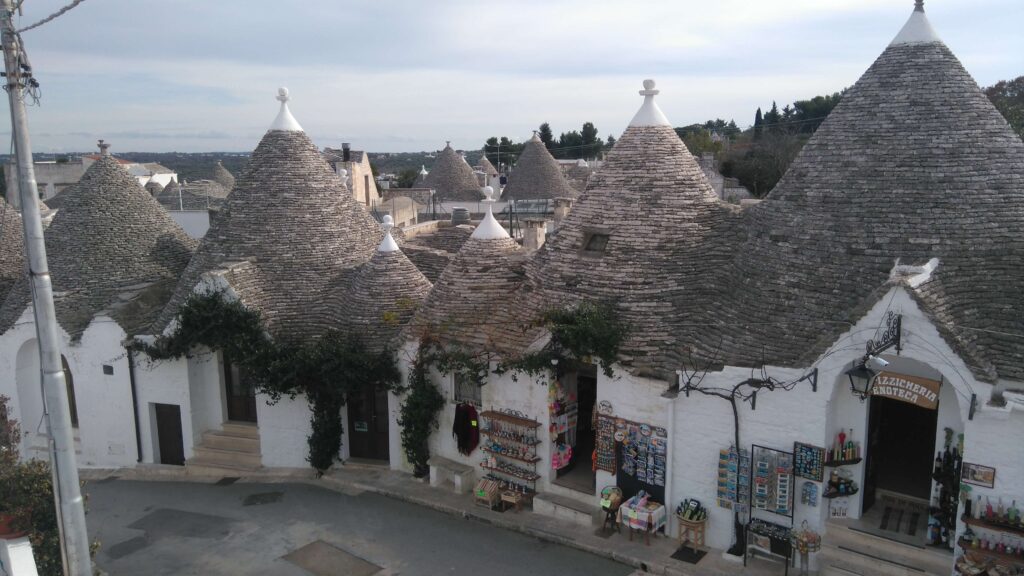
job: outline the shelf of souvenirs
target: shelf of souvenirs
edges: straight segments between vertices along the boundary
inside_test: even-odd
[[[832,460],[824,462],[823,467],[838,467],[851,465],[855,465],[861,462],[863,458],[857,457],[855,458],[842,460]]]
[[[486,428],[488,429],[481,429],[481,433],[498,440],[507,441],[529,446],[535,446],[540,445],[542,441],[534,436],[516,434],[508,431]]]
[[[970,526],[974,526],[991,530],[999,531],[1021,535],[1024,535],[1024,524],[1020,523],[1009,524],[1007,521],[1001,521],[997,519],[974,518],[962,515],[961,519],[964,523]]]
[[[957,542],[961,548],[972,560],[977,561],[980,559],[993,560],[999,563],[1007,563],[1020,566],[1024,566],[1024,553],[1018,553],[1020,549],[1008,551],[1001,551],[976,547],[973,541],[962,538]]]
[[[525,485],[511,482],[494,474],[489,474],[484,477],[498,483],[499,489],[502,493],[512,493],[529,500],[538,494],[536,490]]]
[[[541,423],[535,420],[503,412],[490,410],[479,413],[479,417],[497,421],[501,421],[529,428],[536,428],[541,426]]]
[[[488,453],[493,454],[498,457],[511,459],[531,464],[534,464],[541,461],[541,458],[536,456],[526,455],[518,455],[508,452],[502,452],[482,444],[481,450]]]
[[[535,481],[539,479],[540,475],[525,469],[509,465],[499,465],[493,466],[485,461],[480,463],[481,468],[502,474],[529,481]]]
[[[857,494],[859,491],[859,489],[855,488],[853,490],[841,493],[839,490],[834,490],[830,489],[823,492],[822,494],[822,498],[829,499],[848,497]]]

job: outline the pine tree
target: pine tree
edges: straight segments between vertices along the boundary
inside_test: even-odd
[[[758,107],[755,115],[754,126],[754,138],[758,139],[762,136],[763,128],[763,116],[760,107]]]
[[[552,131],[550,127],[549,123],[545,122],[540,125],[538,135],[540,140],[544,143],[546,148],[549,150],[554,146],[554,140]]]

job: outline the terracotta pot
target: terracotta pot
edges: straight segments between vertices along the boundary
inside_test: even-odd
[[[27,535],[28,531],[15,530],[12,526],[15,520],[12,515],[4,513],[0,513],[0,539],[7,539],[7,540],[19,538]]]

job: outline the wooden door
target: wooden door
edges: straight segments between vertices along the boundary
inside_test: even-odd
[[[389,460],[389,421],[387,407],[387,391],[371,387],[367,387],[350,394],[348,401],[348,425],[350,457],[383,460]]]
[[[184,454],[180,408],[178,405],[162,404],[154,404],[157,428],[159,455],[160,464],[184,465],[185,459]]]
[[[248,422],[257,423],[255,389],[243,368],[231,363],[226,357],[224,362],[225,378],[225,387],[227,407],[227,417],[229,421]]]

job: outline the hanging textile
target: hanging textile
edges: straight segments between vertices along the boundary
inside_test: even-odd
[[[476,408],[471,404],[467,403],[463,403],[456,406],[455,417],[453,422],[452,433],[456,439],[459,452],[464,455],[470,455],[479,444],[479,437],[478,414]]]

